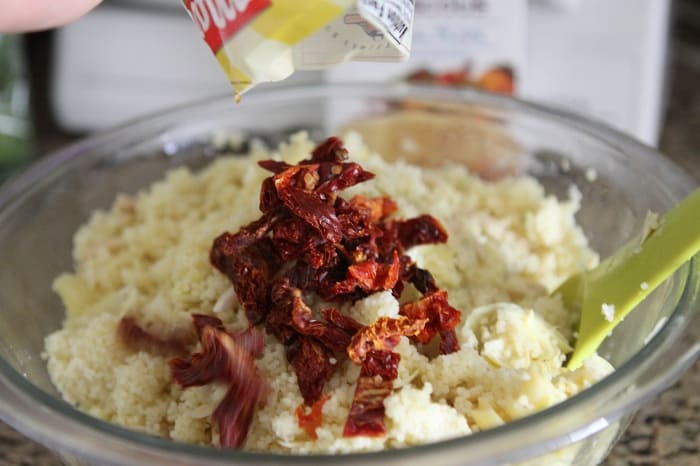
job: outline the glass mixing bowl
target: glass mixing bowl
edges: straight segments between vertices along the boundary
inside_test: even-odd
[[[72,235],[94,209],[108,207],[117,192],[134,192],[162,176],[166,169],[182,164],[199,168],[221,153],[244,149],[254,138],[273,146],[298,129],[306,129],[317,140],[348,124],[363,133],[372,148],[428,165],[448,159],[462,162],[490,178],[522,169],[538,178],[550,193],[564,197],[570,184],[577,184],[584,197],[578,219],[595,249],[605,257],[641,227],[647,210],[664,211],[693,189],[695,182],[657,152],[619,133],[589,121],[519,101],[470,91],[405,86],[351,85],[275,89],[247,95],[239,106],[228,97],[184,107],[89,138],[46,158],[3,187],[0,196],[0,240],[3,261],[0,270],[0,416],[18,430],[57,451],[70,464],[130,465],[333,464],[395,465],[411,462],[434,465],[496,465],[517,463],[590,465],[600,462],[637,407],[674,382],[699,354],[700,257],[696,256],[649,297],[606,341],[600,351],[618,370],[589,389],[556,406],[498,428],[457,439],[401,450],[339,456],[285,456],[228,451],[176,443],[115,426],[86,415],[62,401],[49,379],[42,355],[45,336],[62,326],[63,308],[50,283],[60,272],[71,269]]]

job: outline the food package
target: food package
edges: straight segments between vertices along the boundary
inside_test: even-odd
[[[258,83],[283,80],[296,70],[320,69],[351,60],[376,61],[403,61],[409,57],[415,0],[184,0],[184,5],[234,87],[237,97]]]

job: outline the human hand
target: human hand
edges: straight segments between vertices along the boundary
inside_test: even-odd
[[[25,32],[47,29],[65,24],[81,16],[97,5],[102,0],[0,0],[0,32],[10,33]]]

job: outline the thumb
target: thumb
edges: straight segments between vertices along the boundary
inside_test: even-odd
[[[2,14],[0,14],[0,32],[12,33],[33,31],[47,29],[65,24],[81,16],[97,5],[102,0],[2,0]]]

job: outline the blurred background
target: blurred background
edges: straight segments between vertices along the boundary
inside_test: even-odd
[[[403,64],[350,63],[331,70],[298,73],[288,82],[273,85],[359,80],[367,81],[408,80],[443,86],[469,86],[512,95],[556,107],[568,109],[603,122],[657,147],[700,180],[700,0],[417,0],[412,58]],[[81,20],[56,30],[24,35],[0,35],[0,176],[4,178],[26,164],[78,138],[140,116],[208,96],[232,93],[225,77],[178,0],[108,0]],[[608,459],[608,465],[700,465],[700,394],[700,366],[696,364],[680,383],[642,411],[624,439]],[[0,424],[0,465],[57,465],[51,454]]]

